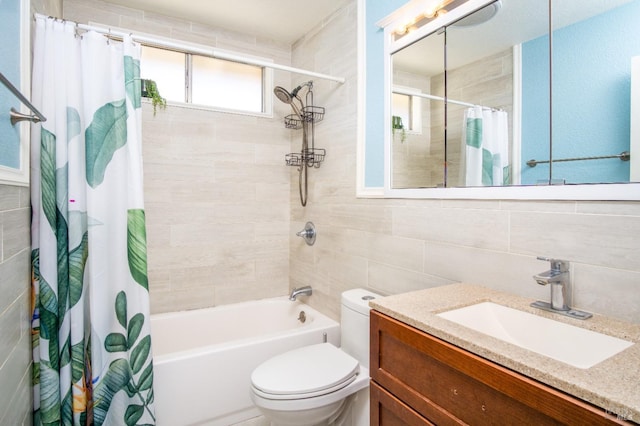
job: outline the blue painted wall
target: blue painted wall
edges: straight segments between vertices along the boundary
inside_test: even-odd
[[[406,0],[366,0],[365,14],[366,58],[366,118],[365,141],[365,187],[382,187],[384,183],[384,31],[375,24],[409,1]]]
[[[630,57],[640,55],[640,1],[635,1],[604,14],[553,32],[553,158],[565,158],[618,154],[629,149],[630,107]],[[548,38],[544,37],[523,44],[523,82],[534,76],[523,88],[523,111],[522,148],[523,160],[549,158],[548,144],[549,136],[548,123],[541,118],[548,115],[548,80],[534,77],[543,75],[548,68],[547,51]],[[618,182],[629,180],[629,163],[615,159],[553,163],[553,179],[565,179],[567,183]],[[548,179],[549,173],[548,165],[541,165],[531,168],[523,164],[523,184],[535,184],[538,179]]]
[[[20,88],[20,0],[0,0],[0,72],[17,87]],[[9,112],[11,107],[19,109],[19,101],[4,85],[0,83],[0,166],[6,166],[16,169],[20,167],[20,143],[18,126],[12,127],[9,121]]]

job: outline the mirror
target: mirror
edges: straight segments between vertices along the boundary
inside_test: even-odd
[[[640,153],[630,157],[629,152],[638,152],[639,111],[632,109],[632,57],[639,56],[637,23],[640,19],[640,0],[554,0],[552,7],[552,91],[549,76],[549,0],[504,0],[496,15],[480,24],[470,20],[486,12],[486,8],[462,19],[451,20],[439,32],[435,26],[423,37],[405,43],[400,35],[391,44],[402,48],[389,50],[391,63],[390,99],[389,170],[391,188],[427,188],[636,182],[640,181]]]

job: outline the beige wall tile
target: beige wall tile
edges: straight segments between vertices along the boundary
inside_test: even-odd
[[[600,215],[511,212],[511,229],[510,248],[513,252],[559,258],[575,262],[639,271],[640,267],[640,241],[637,237],[640,233],[640,217]]]
[[[31,424],[31,355],[30,308],[31,304],[30,257],[30,209],[26,201],[29,189],[7,185],[0,185],[0,258],[0,322],[0,394],[0,424]]]
[[[326,108],[324,120],[316,125],[316,146],[328,150],[323,166],[309,171],[309,199],[306,207],[299,206],[297,170],[283,165],[285,153],[299,150],[301,134],[283,128],[282,117],[290,112],[286,104],[274,103],[274,119],[240,116],[170,106],[154,118],[149,105],[144,106],[145,193],[149,228],[149,259],[154,311],[184,309],[287,293],[287,286],[313,285],[315,292],[308,302],[334,317],[339,316],[339,293],[351,287],[367,287],[390,293],[460,281],[470,281],[533,298],[547,298],[549,289],[535,285],[530,276],[549,266],[535,259],[537,255],[559,256],[574,262],[574,299],[582,309],[614,313],[609,295],[626,296],[620,313],[638,322],[636,306],[640,306],[640,294],[632,286],[640,269],[637,236],[640,226],[640,203],[523,201],[356,199],[355,190],[357,84],[356,1],[351,1],[289,48],[276,42],[121,7],[104,9],[104,18],[93,13],[91,20],[130,22],[155,31],[168,27],[173,37],[273,58],[277,62],[347,77],[346,84],[314,80],[316,104]],[[494,68],[494,84],[511,93],[503,77],[512,72],[509,53],[481,66]],[[295,235],[309,219],[318,229],[317,243],[311,248]],[[276,84],[289,87],[307,80],[303,77],[275,72]],[[90,12],[84,1],[65,0],[72,15],[83,16]],[[472,88],[474,73],[460,74],[460,87]],[[507,95],[486,101],[508,103]],[[101,4],[100,0],[91,0],[90,6]]]
[[[632,322],[640,323],[640,306],[637,295],[640,291],[640,271],[627,271],[577,263],[573,265],[574,303],[577,307],[582,307],[586,310],[591,310],[609,316]]]
[[[346,277],[361,276],[361,270],[367,270],[367,287],[393,293],[459,281],[476,282],[496,289],[546,301],[550,289],[536,285],[530,276],[548,269],[548,264],[536,260],[537,255],[560,256],[573,262],[574,300],[580,308],[639,322],[637,308],[640,304],[640,292],[634,287],[640,268],[640,254],[636,235],[640,235],[640,202],[511,201],[453,200],[409,200],[355,199],[355,118],[341,112],[356,110],[355,83],[355,45],[344,41],[344,34],[356,34],[354,21],[348,19],[356,9],[351,1],[337,19],[317,28],[294,45],[292,55],[294,66],[314,67],[322,62],[325,69],[339,70],[348,80],[345,85],[317,91],[320,99],[340,113],[333,117],[328,112],[318,129],[317,139],[320,145],[327,148],[326,164],[313,174],[309,205],[302,209],[297,200],[296,175],[291,176],[291,219],[294,230],[308,219],[321,226],[313,261],[308,260],[306,246],[294,243],[297,237],[292,236],[290,278],[292,286],[305,282],[316,282],[321,290],[308,301],[320,309],[335,315],[339,308],[339,292],[350,286],[356,287],[362,284]],[[416,240],[425,245],[423,270],[415,271],[390,260],[411,252]],[[496,75],[512,72],[510,61],[494,62]],[[375,241],[384,241],[389,235],[399,239],[389,246],[375,245]],[[614,307],[618,299],[625,299],[617,315]],[[325,132],[324,127],[329,123],[340,132]],[[508,103],[507,97],[487,101]],[[358,241],[367,241],[364,248]]]

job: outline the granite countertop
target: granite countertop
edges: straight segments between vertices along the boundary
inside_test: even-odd
[[[622,419],[640,423],[640,343],[640,325],[609,318],[596,314],[588,320],[579,320],[529,307],[533,300],[490,289],[481,286],[460,283],[379,298],[371,301],[369,306],[378,311],[482,357],[605,409]],[[587,369],[581,369],[500,340],[439,317],[435,314],[485,301],[488,301],[630,341],[635,344],[613,356]]]

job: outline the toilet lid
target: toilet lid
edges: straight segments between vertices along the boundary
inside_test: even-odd
[[[253,372],[251,378],[254,390],[263,396],[274,399],[294,399],[298,397],[309,397],[321,395],[334,391],[348,385],[355,379],[359,371],[359,364],[357,360],[329,343],[322,343],[303,347],[275,356],[257,367]]]

